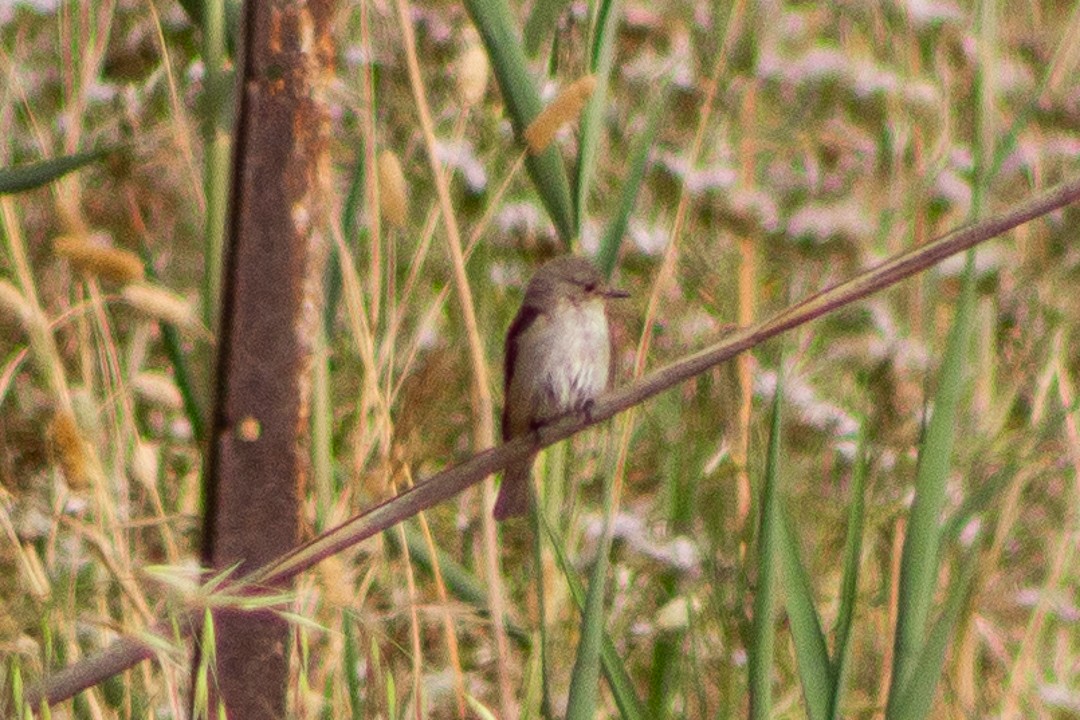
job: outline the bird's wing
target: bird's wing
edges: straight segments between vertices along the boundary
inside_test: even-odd
[[[610,390],[614,383],[616,371],[616,359],[614,329],[611,319],[611,315],[607,306],[604,307],[604,317],[607,328],[609,349],[609,358],[607,380],[605,390]]]
[[[509,394],[516,360],[518,340],[542,313],[538,308],[530,305],[523,305],[513,321],[507,333],[504,362],[504,404],[502,418],[502,433],[504,442],[510,439],[509,419],[508,414]]]

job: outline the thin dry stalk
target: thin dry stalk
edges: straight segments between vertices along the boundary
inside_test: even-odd
[[[504,180],[493,196],[485,213],[474,227],[470,235],[469,241],[464,253],[466,264],[469,260],[473,251],[486,230],[494,214],[494,208],[499,206],[501,199],[516,177],[524,162],[524,153],[520,154]],[[450,286],[443,286],[423,316],[423,320],[417,325],[421,328],[428,327],[433,323],[436,316],[442,309],[449,294]],[[397,384],[390,399],[392,404],[396,399],[406,376],[407,377],[420,348],[420,334],[418,333],[411,344]]]
[[[29,308],[28,316],[37,319],[27,329],[30,339],[31,350],[59,409],[72,414],[72,402],[63,364],[53,336],[40,303],[27,256],[22,234],[11,196],[2,196],[0,200],[0,217],[8,247],[8,255],[14,268],[16,281],[24,301]]]
[[[459,297],[473,371],[474,447],[478,450],[491,445],[494,439],[494,416],[489,377],[471,291],[466,273],[463,247],[445,173],[437,159],[435,130],[419,65],[408,0],[395,0],[404,45],[407,67],[430,168],[447,232],[448,247],[452,261],[456,289]],[[509,645],[504,624],[505,610],[505,594],[500,573],[496,527],[488,509],[494,505],[494,479],[488,477],[483,484],[483,510],[481,514],[485,555],[485,572],[488,583],[497,659],[501,710],[504,717],[512,717],[516,712],[509,674]]]
[[[448,592],[443,579],[438,550],[431,532],[425,512],[418,512],[417,517],[430,559],[433,578],[439,600],[450,665],[454,675],[454,687],[459,717],[466,718],[466,696],[464,676],[460,660],[459,646]],[[414,484],[411,472],[406,464],[403,470],[404,476],[410,487]],[[403,525],[401,540],[406,553],[409,553]]]
[[[418,517],[422,533],[429,553],[431,557],[433,578],[440,603],[450,665],[454,674],[454,686],[459,718],[466,718],[466,693],[463,670],[461,665],[458,641],[453,614],[450,607],[450,600],[443,578],[437,550],[425,513],[421,512]]]
[[[389,415],[389,409],[385,403],[378,385],[379,367],[375,354],[375,341],[369,323],[359,279],[356,274],[354,260],[337,225],[331,224],[331,233],[336,246],[342,271],[342,296],[345,302],[346,316],[353,335],[356,341],[364,371],[363,375],[364,381],[359,407],[361,417],[365,419],[373,407],[382,419]],[[354,468],[363,468],[374,445],[365,439],[363,445],[355,449]]]
[[[117,345],[104,309],[104,300],[96,280],[88,279],[86,284],[96,336],[101,340],[95,343],[98,359],[98,376],[102,385],[100,397],[117,398],[119,403],[106,402],[105,407],[110,426],[114,452],[112,468],[124,468],[122,450],[137,433],[133,423],[134,411],[130,404],[131,395],[122,376],[121,366],[116,351]],[[131,496],[126,472],[117,472],[108,487],[102,482],[95,487],[97,503],[109,508],[109,518],[132,517],[130,504]],[[113,523],[110,528],[114,548],[123,571],[128,575],[132,574],[129,547],[122,528]],[[117,414],[117,407],[125,412]]]
[[[749,469],[750,430],[753,396],[752,392],[754,357],[750,352],[737,357],[736,363],[739,391],[739,404],[737,414],[737,436],[731,452],[737,475],[736,532],[741,537],[750,512],[751,492]],[[747,326],[752,323],[756,314],[756,289],[758,285],[757,271],[756,242],[747,234],[740,234],[737,241],[740,255],[740,262],[737,281],[739,302],[737,312],[738,326]],[[754,180],[754,160],[757,156],[756,137],[749,129],[756,127],[756,87],[750,84],[746,89],[741,115],[741,126],[745,132],[740,147],[740,155],[743,159],[740,169],[741,184],[744,189],[751,187]]]
[[[422,720],[424,703],[422,693],[423,649],[421,641],[420,621],[418,615],[417,608],[419,601],[413,567],[406,537],[404,524],[399,524],[398,531],[405,567],[406,581],[409,598],[410,633],[412,646],[413,700],[416,720]]]
[[[382,248],[381,215],[374,210],[380,207],[380,192],[377,175],[371,172],[377,161],[375,107],[374,81],[371,62],[365,62],[363,66],[361,83],[363,104],[363,111],[360,115],[364,140],[364,167],[370,169],[365,175],[366,201],[370,252],[368,278],[370,301],[368,324],[372,327],[377,327],[380,310],[382,259]],[[360,4],[360,46],[368,48],[374,47],[369,26],[369,1],[363,0]]]
[[[406,317],[406,310],[410,305],[409,301],[416,282],[420,276],[430,248],[437,222],[440,216],[438,203],[436,202],[430,211],[425,222],[423,231],[420,235],[421,239],[416,248],[403,289],[400,308],[394,317],[392,326],[395,332]],[[463,140],[469,113],[469,108],[465,107],[456,119],[454,128],[451,134],[455,141],[459,143]],[[472,242],[465,251],[465,258],[467,263]],[[446,297],[440,292],[440,297]],[[408,374],[404,371],[402,377]],[[492,203],[498,201],[494,198]]]
[[[135,419],[136,415],[132,387],[125,377],[117,351],[118,345],[113,335],[105,307],[105,301],[96,282],[89,282],[88,286],[90,293],[90,306],[101,341],[99,350],[102,382],[105,386],[102,395],[108,398],[116,398],[117,404],[107,404],[113,421],[115,453],[112,467],[120,469],[127,465],[125,449],[130,448],[134,449],[141,441]],[[176,563],[180,556],[176,540],[167,521],[164,504],[155,482],[145,487],[156,513],[157,524],[169,562]],[[131,496],[127,481],[128,473],[121,471],[115,473],[117,481],[110,490],[116,494],[114,501],[120,507],[120,517],[131,517],[129,505]],[[129,542],[118,528],[114,535],[114,540],[129,575],[134,573],[128,548]],[[108,495],[98,497],[99,502],[109,503]],[[139,369],[133,366],[127,369],[133,376]]]
[[[169,92],[171,126],[175,131],[174,140],[180,151],[190,179],[190,183],[201,217],[206,211],[206,199],[202,182],[202,176],[196,165],[195,156],[191,143],[191,138],[200,136],[193,131],[194,125],[187,112],[185,103],[181,100],[163,31],[161,20],[154,2],[148,2],[148,6],[152,15],[158,53],[162,60]]]
[[[679,199],[665,254],[651,291],[646,310],[643,326],[635,356],[633,375],[635,379],[643,375],[651,343],[661,296],[668,288],[674,276],[678,253],[679,241],[682,235],[690,198],[688,187],[684,183],[680,190]],[[689,160],[688,167],[693,167],[699,156],[713,108],[720,77],[725,67],[728,53],[721,51],[717,55],[713,71],[706,85],[702,110],[691,146],[686,156]],[[618,512],[621,492],[629,450],[630,440],[635,426],[636,410],[630,410],[620,424],[618,435],[618,451],[613,482],[612,513]],[[725,48],[734,36],[733,29],[740,24],[734,19],[741,16],[741,11],[733,9],[728,35],[725,39]]]
[[[63,522],[73,530],[75,534],[83,538],[96,553],[135,611],[140,621],[139,629],[153,623],[154,616],[140,585],[135,580],[137,575],[131,570],[129,561],[117,552],[116,543],[95,526],[69,518],[62,518]],[[108,612],[102,617],[109,617]]]
[[[473,365],[475,402],[479,411],[477,424],[478,440],[482,446],[488,445],[493,436],[494,418],[489,390],[487,366],[483,354],[483,346],[476,318],[475,306],[465,270],[463,247],[445,173],[436,156],[437,141],[416,54],[416,47],[407,0],[397,0],[396,5],[402,30],[409,74],[431,171],[436,186],[437,196],[448,236],[448,246],[453,264],[455,284],[459,295],[471,359]]]

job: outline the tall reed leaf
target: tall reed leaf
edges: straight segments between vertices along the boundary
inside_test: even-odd
[[[855,467],[853,475],[840,592],[840,605],[836,621],[834,655],[831,668],[832,682],[829,717],[835,720],[839,720],[844,687],[845,672],[850,654],[851,628],[854,618],[862,545],[865,510],[865,486],[868,469],[866,421],[860,427]]]
[[[623,664],[609,635],[604,631],[601,652],[601,664],[611,692],[622,717],[627,720],[643,720],[647,717],[644,705],[638,697],[631,679]],[[586,593],[576,572],[568,561],[562,541],[554,532],[546,517],[542,512],[538,512],[541,525],[554,551],[557,564],[566,580],[572,597],[579,610],[584,610],[586,601]]]
[[[110,146],[33,163],[0,169],[0,194],[11,194],[31,190],[45,185],[69,173],[101,160],[118,149],[114,146]]]
[[[890,698],[886,720],[923,720],[928,717],[943,668],[947,646],[953,635],[969,592],[977,563],[973,556],[960,563],[960,575],[952,582],[941,616],[935,624],[918,656],[912,660],[910,678],[896,699]]]
[[[644,129],[634,141],[622,186],[619,203],[608,224],[600,243],[596,263],[604,277],[610,277],[616,264],[619,250],[638,197],[650,152],[654,144],[659,127],[660,120],[664,116],[669,97],[670,79],[665,79],[660,89],[652,100]],[[583,195],[580,202],[584,203]]]
[[[501,0],[465,0],[465,6],[482,38],[517,137],[521,135],[542,108],[539,92],[528,70],[523,46],[515,31],[513,19],[507,4]],[[564,163],[555,146],[550,146],[538,155],[526,154],[526,167],[560,236],[567,244],[576,233],[569,181]]]
[[[776,558],[778,535],[782,533],[778,494],[777,489],[779,474],[781,431],[781,414],[783,391],[783,370],[778,372],[766,468],[761,492],[757,547],[757,586],[754,600],[749,655],[749,676],[748,680],[750,716],[753,720],[763,720],[770,716],[771,699],[772,660],[775,637],[774,615],[776,584]]]
[[[345,675],[346,695],[351,716],[355,720],[360,720],[364,717],[365,703],[365,696],[362,692],[362,686],[359,674],[361,665],[361,654],[359,650],[359,642],[354,625],[356,621],[351,615],[346,614],[342,621],[343,637],[343,666],[340,671]]]
[[[610,514],[605,520],[604,537],[600,543],[596,562],[591,572],[581,627],[577,654],[571,677],[566,718],[570,720],[591,720],[597,716],[599,664],[603,633],[605,588],[611,540]]]
[[[897,624],[894,642],[894,664],[890,690],[890,707],[908,682],[913,662],[920,654],[926,638],[926,625],[937,582],[942,527],[941,518],[945,500],[946,483],[954,443],[957,409],[963,388],[969,351],[975,298],[973,254],[969,251],[957,311],[946,346],[931,418],[920,450],[914,500],[909,516],[901,561]]]
[[[526,53],[529,57],[535,57],[544,41],[553,34],[558,18],[568,4],[570,0],[537,0],[533,5],[523,31],[524,48]]]
[[[595,9],[590,28],[591,40],[589,63],[589,71],[596,79],[596,86],[582,115],[580,133],[574,208],[576,225],[579,229],[585,212],[589,189],[595,171],[604,118],[609,99],[608,94],[609,78],[615,50],[615,33],[619,21],[620,0],[601,0]]]
[[[779,547],[783,572],[785,605],[791,629],[808,716],[813,720],[825,720],[832,697],[830,663],[826,641],[820,618],[814,607],[812,589],[808,574],[799,556],[798,542],[791,526],[791,517],[784,513],[779,522]]]

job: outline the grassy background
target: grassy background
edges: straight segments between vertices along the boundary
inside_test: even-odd
[[[595,254],[618,210],[630,160],[657,101],[664,103],[643,184],[615,263],[615,281],[635,296],[616,312],[620,379],[675,358],[856,271],[1075,172],[1080,145],[1080,10],[1062,3],[907,4],[775,5],[626,2],[612,40],[612,71],[588,163],[593,189],[575,207],[578,251]],[[191,302],[192,319],[177,330],[193,393],[205,402],[212,333],[205,271],[221,184],[214,159],[221,110],[207,91],[207,41],[179,7],[166,3],[62,3],[0,7],[0,167],[122,142],[130,150],[31,193],[0,197],[0,275],[15,292],[0,295],[0,646],[7,684],[74,660],[186,600],[198,555],[200,446],[160,317],[123,298],[123,283],[79,270],[53,250],[58,237],[79,237],[141,254],[160,283]],[[778,489],[826,629],[841,612],[842,565],[861,426],[867,451],[864,521],[842,716],[871,718],[885,712],[903,548],[919,449],[961,290],[962,261],[947,264],[772,343],[642,407],[628,419],[547,453],[538,469],[548,516],[583,581],[602,547],[602,488],[624,448],[621,497],[603,607],[604,627],[651,716],[726,717],[746,714],[755,591],[759,588],[757,516],[778,367],[784,357],[783,439]],[[532,268],[564,247],[524,163],[494,81],[475,105],[462,97],[462,59],[481,43],[464,10],[453,4],[411,7],[422,86],[410,79],[398,3],[340,6],[337,64],[325,90],[333,129],[329,233],[351,252],[332,287],[324,354],[317,360],[307,526],[318,532],[482,446],[494,431],[483,403],[500,403],[502,339]],[[1078,529],[1080,446],[1075,420],[1077,359],[1075,214],[1067,212],[1027,226],[978,251],[951,460],[945,476],[941,593],[963,570],[973,572],[933,700],[933,716],[1080,716]],[[289,691],[298,717],[456,716],[455,686],[498,714],[501,686],[534,713],[544,676],[557,713],[564,710],[580,629],[579,615],[549,549],[537,573],[527,523],[500,528],[501,583],[493,586],[478,489],[395,532],[325,562],[298,582],[293,670]],[[161,664],[140,666],[57,711],[81,717],[184,716],[187,656],[174,646]],[[544,100],[591,68],[587,12],[577,4],[547,24],[515,4],[510,17],[538,48],[527,64]],[[494,589],[519,627],[536,627],[536,575],[544,579],[547,662],[519,644],[499,663],[489,621],[462,587]],[[791,635],[781,614],[771,664],[774,717],[806,716]],[[475,250],[458,278],[417,112],[416,92],[426,97],[461,244]],[[375,158],[385,149],[399,158],[409,191],[404,225],[379,217]],[[581,131],[560,133],[555,149],[576,179]],[[445,555],[437,577],[424,560],[427,534]],[[606,689],[599,700],[603,717],[619,712]],[[74,433],[56,420],[58,408],[74,417]]]

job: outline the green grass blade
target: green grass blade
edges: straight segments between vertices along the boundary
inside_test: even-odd
[[[964,498],[960,506],[944,523],[942,529],[943,545],[957,541],[964,530],[977,515],[990,509],[997,498],[1010,484],[1016,481],[1019,470],[1015,463],[1010,463],[995,471],[990,478],[975,485]]]
[[[543,513],[543,507],[534,485],[530,483],[530,491],[531,499],[529,513],[530,527],[532,538],[533,562],[536,569],[534,576],[538,623],[535,634],[538,636],[540,688],[541,697],[540,708],[541,716],[551,717],[555,714],[552,709],[549,665],[547,624],[544,619],[548,618],[544,586],[542,538],[540,528],[540,517]],[[535,706],[531,701],[527,706],[531,708]]]
[[[101,160],[117,150],[117,146],[106,147],[32,163],[0,169],[0,194],[11,194],[28,191],[48,184],[69,173]]]
[[[333,402],[331,388],[331,373],[328,334],[323,326],[315,326],[313,333],[311,370],[310,411],[309,418],[310,486],[315,502],[316,527],[321,530],[325,527],[328,510],[336,495],[334,479],[333,440]]]
[[[674,395],[668,395],[658,400],[650,417],[650,432],[663,433],[665,428],[678,427],[684,429],[685,444],[682,451],[665,456],[660,468],[657,486],[659,505],[669,533],[693,536],[695,516],[702,511],[696,503],[701,469],[714,449],[710,434],[699,424],[694,424],[695,408],[687,407],[685,399]],[[670,717],[673,711],[675,695],[686,692],[684,668],[687,664],[689,622],[665,629],[657,629],[651,660],[647,706],[649,717]],[[681,573],[673,568],[659,572],[653,592],[657,605],[666,606],[679,600],[683,587]]]
[[[204,325],[216,333],[219,316],[224,265],[232,158],[231,147],[234,79],[227,67],[228,49],[226,45],[226,12],[224,0],[206,0],[203,4],[203,54],[205,73],[202,98],[204,155],[203,183],[206,206],[203,231],[205,268],[201,304]]]
[[[926,626],[938,574],[941,534],[941,517],[945,501],[946,482],[954,442],[957,410],[963,388],[971,337],[975,296],[973,255],[969,252],[956,316],[947,343],[932,414],[920,452],[915,487],[915,498],[910,512],[901,560],[897,624],[894,642],[894,664],[889,699],[896,698],[897,689],[905,685],[912,663],[921,652],[926,636]]]
[[[506,3],[499,0],[465,0],[465,6],[485,45],[516,136],[520,138],[524,130],[543,108],[537,86],[528,72],[523,46],[514,29],[512,16]],[[566,166],[553,145],[539,155],[526,154],[526,168],[561,238],[568,244],[577,231],[573,218],[573,206]]]
[[[855,467],[853,475],[841,582],[840,603],[836,622],[834,654],[831,668],[832,684],[829,717],[838,720],[843,697],[845,672],[850,655],[851,629],[855,612],[865,513],[865,486],[868,469],[868,460],[866,448],[866,425],[865,420],[860,428]]]
[[[608,560],[609,543],[602,541],[596,562],[591,572],[581,626],[577,653],[571,676],[566,718],[570,720],[591,720],[596,717],[599,698],[599,683],[600,652],[604,618],[604,601]]]
[[[437,559],[442,579],[449,593],[458,599],[470,605],[483,616],[487,615],[490,606],[487,594],[480,582],[463,566],[452,557],[436,546]],[[433,575],[433,560],[428,546],[421,534],[410,523],[405,523],[405,538],[411,562],[430,575]],[[530,641],[528,633],[507,617],[504,621],[508,635],[515,640],[520,647],[527,647]],[[400,539],[395,532],[388,532],[382,535],[392,550],[400,552],[401,546]]]
[[[239,44],[239,33],[240,15],[242,8],[241,0],[226,0],[224,7],[227,33],[228,48],[231,53]],[[178,0],[177,4],[184,10],[193,25],[202,29],[204,28],[206,13],[205,7],[209,0]]]
[[[530,57],[535,57],[544,41],[552,35],[558,19],[568,4],[570,0],[538,0],[534,4],[524,27],[523,38],[525,53]]]
[[[789,621],[797,660],[798,670],[807,707],[807,713],[811,720],[824,720],[832,700],[831,667],[827,645],[820,618],[814,606],[812,588],[806,569],[799,556],[798,544],[789,516],[785,513],[779,523],[779,548],[783,572],[785,605]]]
[[[648,717],[663,717],[670,713],[671,700],[673,695],[679,691],[680,667],[683,659],[685,631],[681,629],[674,631],[660,631],[653,647],[647,704]],[[665,598],[676,594],[678,589],[674,579],[670,577],[660,578],[660,591]]]
[[[592,178],[595,171],[604,119],[609,100],[608,94],[609,80],[615,49],[615,36],[620,14],[621,3],[617,0],[600,0],[590,29],[591,39],[589,70],[596,78],[596,86],[582,114],[580,130],[574,210],[576,227],[581,228]]]
[[[610,690],[622,717],[627,720],[644,720],[647,716],[644,705],[637,695],[633,683],[608,634],[605,632],[603,636],[600,661]],[[579,610],[584,610],[586,601],[585,592],[580,580],[568,561],[562,542],[555,534],[543,513],[538,513],[542,527],[555,554],[556,563],[566,580],[572,597]]]
[[[597,265],[606,278],[611,276],[618,258],[618,253],[632,213],[635,207],[645,172],[646,165],[658,131],[660,122],[668,105],[670,80],[665,80],[662,87],[651,104],[645,128],[635,141],[630,153],[630,159],[626,172],[619,203],[615,212],[612,216],[601,240],[597,257]]]
[[[364,190],[366,177],[364,157],[364,139],[360,136],[356,165],[351,174],[349,187],[341,213],[341,224],[346,245],[353,248],[363,248],[368,230],[358,222],[364,201]],[[341,261],[335,242],[330,244],[329,256],[324,277],[325,291],[325,303],[323,311],[323,320],[328,338],[333,336],[332,332],[340,301],[343,283]]]
[[[364,696],[361,690],[361,680],[359,676],[359,672],[361,657],[358,646],[358,640],[354,626],[354,618],[347,614],[343,622],[343,652],[344,660],[342,670],[345,676],[348,703],[352,720],[362,720],[365,716],[365,709]]]
[[[189,356],[180,333],[173,324],[158,320],[166,355],[172,367],[175,382],[180,393],[184,412],[191,427],[193,436],[198,442],[205,439],[207,414],[195,384],[188,360]],[[144,243],[140,243],[139,251],[148,279],[155,282],[160,281],[154,265],[150,248]]]
[[[944,642],[942,638],[926,636],[926,626],[937,578],[943,534],[941,520],[945,499],[945,485],[953,448],[957,410],[964,385],[966,365],[971,354],[971,340],[975,318],[975,251],[968,251],[966,258],[962,289],[940,373],[933,414],[920,450],[915,499],[910,513],[902,557],[899,590],[899,609],[894,647],[894,664],[886,713],[887,718],[897,716],[897,704],[909,697],[907,689],[926,680],[925,675],[912,676],[917,659],[925,656],[924,644]],[[988,131],[998,130],[989,125],[989,106],[994,102],[994,41],[997,25],[993,2],[977,4],[978,63],[974,77],[974,94],[977,99],[972,142],[974,161],[971,213],[976,218],[980,212],[987,183],[986,169],[993,144]],[[933,688],[924,688],[924,693],[932,698]]]
[[[977,565],[976,558],[971,557],[960,563],[961,568],[959,577],[952,583],[942,612],[917,658],[913,658],[909,681],[901,688],[895,703],[891,696],[886,720],[921,720],[928,717],[944,665],[946,649],[953,635],[968,596]]]
[[[8,689],[0,686],[0,710],[6,713],[10,710],[14,718],[32,717],[30,710],[25,704],[20,659],[18,655],[13,655],[7,669],[9,685]],[[7,704],[10,695],[10,708]]]
[[[750,711],[749,717],[755,720],[763,720],[770,716],[771,702],[772,661],[775,638],[774,615],[776,582],[776,556],[780,519],[777,487],[779,474],[783,379],[781,371],[778,375],[773,405],[773,413],[766,468],[762,485],[757,544],[757,587],[754,599],[748,667],[749,671],[748,683]]]

